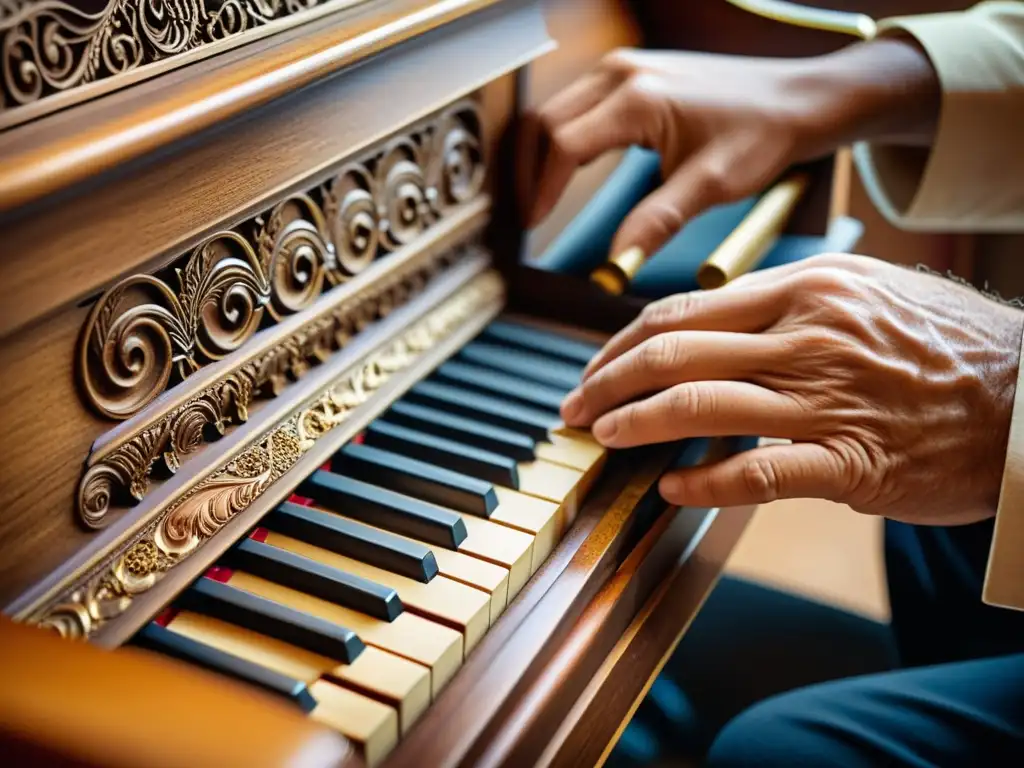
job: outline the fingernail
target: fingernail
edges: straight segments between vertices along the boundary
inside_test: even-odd
[[[582,396],[579,390],[575,389],[567,395],[562,404],[561,409],[562,418],[568,423],[578,418],[582,409]]]
[[[677,477],[669,475],[662,478],[659,484],[661,495],[671,501],[677,500],[683,489],[683,482]]]
[[[609,443],[616,437],[618,430],[617,420],[613,418],[602,418],[595,423],[592,429],[592,434],[597,440],[603,444]]]

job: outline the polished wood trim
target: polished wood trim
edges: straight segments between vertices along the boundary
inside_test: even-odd
[[[393,0],[372,5],[367,11],[288,45],[270,49],[228,67],[214,69],[203,77],[192,79],[186,88],[172,90],[156,103],[140,102],[133,110],[81,128],[76,133],[43,145],[14,138],[10,143],[0,141],[0,153],[6,157],[0,171],[0,211],[17,207],[191,135],[274,100],[413,37],[494,4],[498,0]]]
[[[490,260],[482,253],[445,272],[417,297],[353,339],[345,349],[275,399],[254,405],[249,421],[219,441],[194,453],[177,474],[154,488],[146,499],[100,532],[71,559],[4,609],[6,613],[23,620],[39,620],[80,586],[100,577],[173,506],[204,482],[237,459],[280,425],[319,401],[337,382],[400,336],[452,294],[482,275]],[[265,512],[289,494],[294,485],[407,389],[478,331],[487,320],[502,307],[498,298],[490,309],[478,310],[476,315],[418,356],[410,367],[393,374],[339,424],[320,438],[244,512],[236,516],[226,526],[147,592],[144,599],[136,598],[125,622],[107,623],[106,641],[115,646],[131,633],[122,628],[133,621],[135,629],[173,596],[172,585],[182,586],[241,534]],[[283,478],[294,478],[289,487]]]
[[[334,77],[324,79],[164,151],[125,165],[65,192],[0,217],[0,340],[77,302],[89,301],[127,272],[159,269],[221,228],[229,228],[271,207],[276,201],[330,178],[348,158],[375,144],[402,127],[423,119],[527,63],[550,47],[542,15],[535,3],[517,0],[496,5],[408,41]],[[27,142],[29,126],[40,136],[36,150],[47,152],[42,135],[56,124],[59,134],[70,134],[78,123],[107,120],[135,99],[161,99],[160,81],[153,81],[97,101],[17,129]],[[188,100],[193,96],[188,77],[163,89]],[[0,156],[5,156],[8,137],[0,136]],[[485,147],[493,129],[485,123]]]
[[[725,563],[750,521],[756,508],[749,506],[715,510],[704,519],[701,531],[670,570],[607,655],[572,708],[561,721],[556,733],[550,738],[536,766],[599,766],[603,764],[627,724],[700,610],[724,569]]]
[[[197,46],[118,74],[107,75],[98,80],[84,83],[30,102],[0,111],[0,131],[45,115],[135,84],[210,57],[216,56],[332,14],[336,14],[349,10],[354,6],[374,0],[328,0],[318,5],[276,18],[263,24],[212,42],[202,42]]]
[[[649,526],[650,505],[642,505],[674,454],[670,447],[659,446],[612,457],[602,477],[585,503],[576,523],[486,636],[430,711],[388,760],[392,768],[428,765],[438,767],[472,764],[474,750],[489,740],[490,730],[503,721],[520,696],[531,685],[557,651],[572,626],[604,584],[613,576],[629,551]]]
[[[245,685],[156,654],[129,648],[111,654],[88,644],[65,641],[45,630],[22,626],[0,616],[0,742],[4,765],[91,768],[191,768],[198,765],[243,765],[249,768],[362,768],[363,764],[349,743],[337,733],[316,724],[285,703]]]

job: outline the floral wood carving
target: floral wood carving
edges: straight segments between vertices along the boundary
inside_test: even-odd
[[[84,397],[92,408],[110,419],[127,419],[200,367],[240,348],[258,329],[311,306],[325,289],[351,279],[377,258],[410,243],[453,208],[479,195],[485,172],[481,149],[479,116],[474,102],[463,102],[393,138],[361,158],[347,161],[330,180],[279,202],[272,209],[228,231],[215,233],[163,275],[133,275],[118,282],[99,299],[85,323],[79,347],[79,373]]]
[[[167,572],[179,565],[292,469],[304,453],[345,420],[392,376],[410,367],[422,355],[500,302],[504,286],[498,274],[486,271],[381,349],[367,358],[312,402],[298,409],[233,460],[225,464],[157,515],[139,534],[123,542],[99,566],[79,578],[29,615],[27,622],[52,629],[65,637],[86,638],[127,610],[135,598],[151,589]]]
[[[210,440],[222,435],[230,425],[247,421],[249,406],[258,394],[276,396],[288,381],[299,378],[314,362],[324,360],[368,324],[383,317],[421,291],[438,272],[463,256],[468,250],[463,246],[409,262],[383,279],[369,284],[361,291],[323,315],[314,318],[279,343],[235,368],[140,432],[128,438],[112,451],[91,455],[79,484],[77,510],[80,521],[88,528],[97,529],[105,526],[111,505],[142,500],[148,491],[150,478],[158,464],[167,472],[174,473],[184,458]]]
[[[206,46],[235,38],[257,28],[284,25],[312,11],[332,6],[346,8],[361,0],[0,0],[0,52],[3,67],[0,112],[16,109],[87,84],[107,80]]]

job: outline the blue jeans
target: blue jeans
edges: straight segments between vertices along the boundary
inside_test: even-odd
[[[607,765],[615,767],[657,764],[666,759],[683,759],[717,768],[776,766],[1024,766],[1024,613],[986,607],[979,599],[992,528],[991,522],[955,528],[924,528],[889,522],[886,526],[886,565],[893,621],[887,625],[728,576],[718,585],[623,735]]]

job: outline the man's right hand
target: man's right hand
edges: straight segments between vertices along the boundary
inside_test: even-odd
[[[529,226],[539,223],[554,207],[576,169],[610,150],[638,144],[660,153],[664,183],[626,217],[612,244],[612,255],[636,245],[650,256],[689,220],[713,205],[734,201],[760,192],[791,165],[830,153],[846,141],[883,136],[930,135],[938,108],[939,86],[926,56],[913,42],[887,39],[860,44],[828,56],[802,59],[771,59],[622,49],[605,56],[600,65],[526,117],[521,137],[520,192]]]

